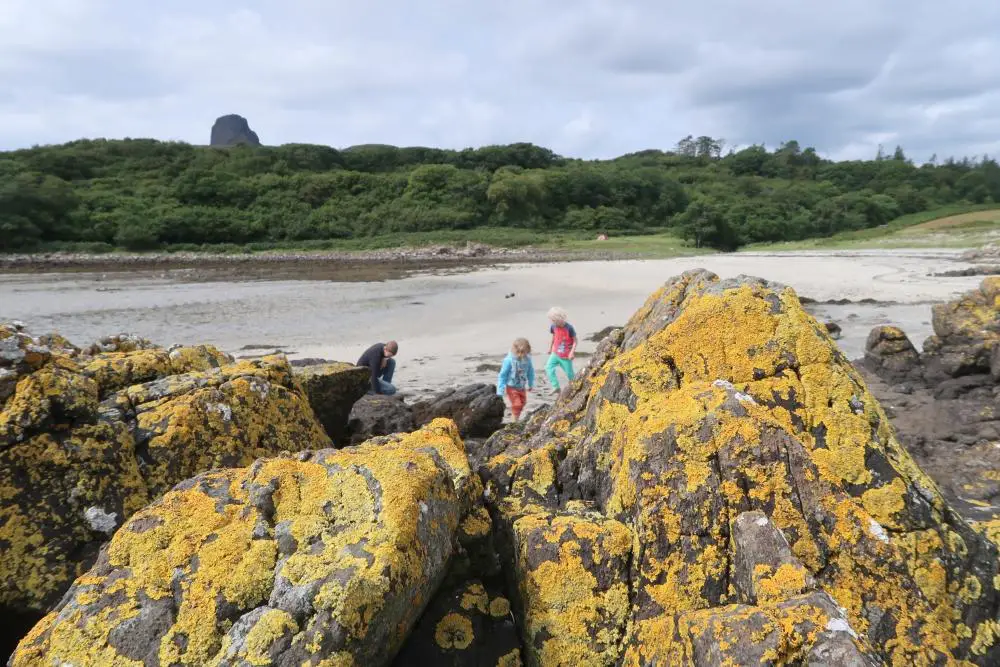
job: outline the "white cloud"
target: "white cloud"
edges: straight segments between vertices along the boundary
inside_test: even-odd
[[[312,142],[343,146],[361,142],[461,147],[499,142],[532,141],[569,155],[605,157],[645,148],[669,148],[683,135],[711,134],[735,145],[796,139],[833,157],[871,157],[879,143],[901,143],[914,158],[1000,151],[996,110],[1000,87],[1000,2],[967,0],[950,9],[935,0],[846,0],[836,3],[765,0],[752,4],[720,0],[683,4],[641,0],[511,0],[507,3],[468,3],[457,0],[357,2],[308,0],[180,0],[170,3],[130,3],[123,0],[5,0],[0,15],[0,149],[65,141],[85,136],[147,136],[204,143],[216,115],[244,114],[265,143]]]

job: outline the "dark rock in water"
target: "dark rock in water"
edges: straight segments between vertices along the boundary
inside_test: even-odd
[[[1000,266],[989,266],[972,267],[964,269],[952,270],[929,274],[934,277],[957,277],[988,276],[1000,274]]]
[[[349,444],[348,419],[354,405],[370,388],[370,373],[368,369],[344,362],[331,362],[325,364],[304,366],[294,368],[294,375],[302,387],[315,414],[336,446],[344,446]]]
[[[210,145],[217,147],[233,146],[243,144],[253,146],[260,146],[261,144],[257,134],[251,130],[247,120],[243,117],[235,114],[230,114],[217,119],[212,127]]]
[[[919,353],[902,330],[893,326],[879,326],[872,329],[866,340],[864,363],[875,374],[891,383],[898,383],[922,378],[922,370]]]
[[[376,394],[366,394],[354,404],[349,414],[348,431],[351,443],[360,443],[373,437],[413,431],[416,427],[411,408],[398,395],[392,396]]]
[[[503,399],[497,395],[495,385],[480,383],[443,391],[427,400],[416,403],[413,407],[413,416],[417,425],[423,425],[438,417],[446,417],[455,421],[463,437],[487,438],[501,428],[506,406]]]
[[[842,328],[838,323],[831,321],[825,323],[826,330],[834,340],[840,339],[842,332]]]

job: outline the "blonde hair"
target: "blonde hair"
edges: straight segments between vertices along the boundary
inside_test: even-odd
[[[553,321],[558,322],[564,323],[568,320],[568,316],[565,310],[559,307],[552,307],[548,312],[548,318]]]
[[[531,350],[531,346],[529,342],[526,338],[518,338],[514,340],[510,351],[517,356],[520,356],[530,354]]]

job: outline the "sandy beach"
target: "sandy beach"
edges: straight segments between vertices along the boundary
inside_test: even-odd
[[[946,300],[980,283],[980,277],[934,277],[929,274],[968,267],[957,250],[918,250],[724,254],[663,260],[594,261],[508,264],[411,273],[408,277],[343,281],[326,279],[270,279],[255,274],[252,280],[214,280],[200,273],[166,270],[133,273],[65,272],[0,274],[0,319],[22,319],[34,333],[56,330],[81,344],[110,333],[131,331],[161,344],[212,343],[237,356],[257,355],[280,349],[293,359],[311,357],[354,361],[370,343],[393,338],[401,343],[396,381],[403,393],[417,395],[466,382],[496,380],[493,368],[499,364],[514,337],[525,336],[532,342],[540,377],[549,338],[546,310],[555,304],[564,307],[581,337],[579,369],[597,344],[587,338],[608,326],[623,324],[651,292],[671,276],[701,266],[725,278],[747,273],[792,286],[800,295],[819,301],[847,299],[849,304],[811,306],[818,318],[837,321],[843,329],[841,347],[850,358],[861,356],[868,331],[877,324],[893,323],[904,327],[918,346],[930,332],[930,304]],[[548,388],[542,377],[539,389]]]

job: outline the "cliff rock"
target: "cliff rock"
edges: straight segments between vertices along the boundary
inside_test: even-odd
[[[516,615],[522,622],[526,664],[821,664],[840,655],[849,664],[944,664],[958,659],[985,666],[1000,661],[997,547],[958,516],[898,442],[884,412],[821,325],[804,311],[791,288],[748,277],[722,281],[706,271],[691,271],[665,284],[633,317],[624,329],[602,342],[591,363],[547,414],[516,431],[497,433],[484,449],[494,455],[482,467]],[[763,538],[748,539],[746,522],[763,520]],[[788,545],[787,551],[753,547],[762,539]]]
[[[10,662],[14,667],[40,664],[281,665],[382,665],[397,652],[445,574],[460,517],[470,505],[474,481],[456,427],[441,419],[414,433],[356,447],[259,460],[249,467],[208,472],[184,482],[156,502],[133,516],[113,537],[92,569],[76,581],[57,608],[42,620],[23,641]],[[465,641],[445,624],[441,631],[457,643]]]
[[[218,118],[213,125],[211,133],[210,146],[224,147],[242,144],[257,146],[261,145],[258,135],[250,128],[248,121],[244,117],[234,114],[230,114]]]

